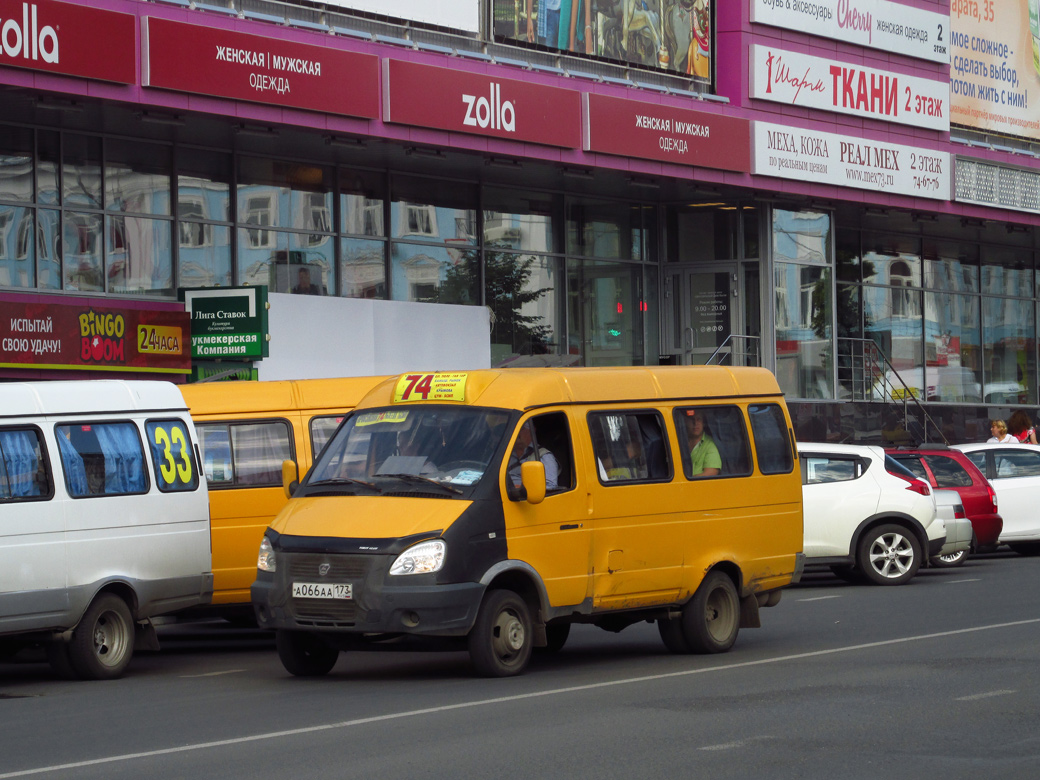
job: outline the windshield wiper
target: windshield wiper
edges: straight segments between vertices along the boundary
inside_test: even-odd
[[[304,487],[307,488],[317,486],[329,486],[349,484],[354,484],[359,485],[378,493],[382,493],[381,489],[373,483],[357,479],[344,477],[319,480],[307,483]]]
[[[463,494],[461,490],[449,484],[427,477],[419,475],[407,473],[393,473],[391,474],[379,474],[378,476],[382,477],[397,478],[405,481],[426,483],[443,489],[455,494]]]

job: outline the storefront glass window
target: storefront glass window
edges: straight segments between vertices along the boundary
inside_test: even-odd
[[[340,177],[341,232],[354,235],[369,236],[386,236],[384,212],[386,196],[386,175],[380,172],[341,170]]]
[[[252,225],[290,228],[328,234],[332,231],[332,216],[331,170],[318,166],[294,162],[248,157],[239,157],[238,201],[239,221]]]
[[[1034,288],[1033,280],[1032,251],[1005,246],[983,245],[981,255],[982,292],[993,295],[1032,296]]]
[[[568,201],[566,208],[567,253],[589,257],[640,260],[644,259],[644,248],[647,244],[641,207],[627,202],[619,202],[581,198],[573,198]]]
[[[491,354],[492,366],[541,365],[560,365],[555,355],[560,351],[561,320],[560,298],[563,282],[559,268],[561,260],[549,256],[502,251],[485,248],[485,298],[492,311]]]
[[[839,228],[836,232],[836,253],[835,262],[837,282],[861,282],[860,271],[861,260],[860,249],[860,235],[858,231],[843,230]]]
[[[1036,369],[1036,335],[1033,317],[1035,304],[1030,300],[983,297],[982,305],[983,366],[985,378],[984,393],[986,402],[997,403],[1036,403],[1035,373]]]
[[[393,237],[417,241],[424,241],[456,245],[476,245],[477,186],[452,181],[403,177],[393,177],[392,184],[391,226]]]
[[[35,286],[35,264],[33,247],[34,239],[34,210],[26,207],[7,206],[0,204],[0,287],[16,287],[23,288]]]
[[[231,155],[221,153],[187,148],[180,148],[177,157],[178,181],[178,215],[183,218],[221,221],[226,222],[231,220],[230,185],[232,169]]]
[[[443,247],[394,241],[391,245],[391,290],[393,300],[475,305],[480,303],[478,251],[474,248]]]
[[[385,299],[387,294],[386,285],[386,264],[385,257],[386,245],[385,241],[345,238],[341,240],[340,287],[339,294],[344,297],[353,298]]]
[[[62,244],[64,252],[64,288],[68,290],[87,291],[104,291],[102,244],[102,217],[96,214],[73,212],[64,212],[63,219]]]
[[[759,247],[759,217],[760,213],[758,208],[754,206],[743,206],[742,211],[744,246],[743,258],[748,259],[758,259],[760,250]]]
[[[793,398],[830,398],[834,397],[831,291],[832,283],[829,269],[817,266],[781,262],[774,264],[777,368],[776,373],[781,389]]]
[[[31,129],[0,126],[0,200],[24,202],[34,201],[33,176],[33,134]]]
[[[250,228],[239,228],[238,233],[238,284],[249,285],[267,285],[270,292],[321,295],[334,294],[334,243],[330,236],[316,242],[311,234],[272,230],[256,231]],[[250,243],[255,232],[262,232],[265,238],[262,245],[254,246]]]
[[[115,293],[151,294],[172,295],[172,264],[170,234],[172,223],[168,221],[135,217],[110,217],[105,218],[108,224],[107,272],[108,292]]]
[[[829,213],[813,211],[788,211],[774,208],[772,231],[774,260],[816,265],[829,265],[831,260],[831,219]]]
[[[585,341],[585,366],[644,365],[644,320],[640,304],[643,300],[642,287],[642,266],[627,263],[586,260],[580,264],[580,273],[571,273],[569,283],[579,300]]]
[[[505,189],[488,188],[483,192],[484,218],[483,229],[485,246],[500,249],[512,249],[530,252],[555,252],[554,229],[554,216],[559,213],[558,197],[547,194]]]
[[[187,287],[201,287],[230,286],[232,282],[231,267],[230,227],[205,223],[181,221],[178,224],[179,238],[179,261],[178,286]]]
[[[923,387],[920,382],[913,386],[910,381],[919,377],[924,361],[922,342],[923,337],[922,294],[919,290],[907,288],[885,288],[863,286],[862,291],[865,338],[872,338],[888,358],[895,370],[899,372],[907,386]]]
[[[924,292],[925,359],[926,401],[979,403],[982,399],[982,359],[979,322],[979,297],[972,295]]]
[[[170,215],[171,152],[168,146],[116,140],[109,140],[106,145],[105,184],[106,206],[109,211],[118,211],[139,214]]]
[[[924,286],[929,288],[960,292],[979,292],[979,250],[978,245],[925,238],[923,244],[924,272]]]
[[[37,159],[36,168],[38,195],[38,202],[47,205],[58,205],[59,199],[59,175],[60,147],[59,136],[57,132],[41,130],[37,132]]]
[[[64,134],[63,139],[62,166],[62,177],[65,207],[101,209],[102,205],[101,176],[101,138],[71,134]]]
[[[39,279],[38,286],[42,289],[60,289],[62,284],[61,260],[60,253],[61,219],[59,211],[50,209],[37,209],[37,236],[36,247]]]
[[[919,238],[878,233],[864,233],[863,238],[863,261],[862,266],[863,282],[908,287],[920,287],[922,283],[921,243]]]

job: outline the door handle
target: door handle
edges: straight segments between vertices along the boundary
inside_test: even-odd
[[[564,524],[560,525],[560,530],[569,530],[578,529],[582,527],[582,523],[576,523],[572,524]]]

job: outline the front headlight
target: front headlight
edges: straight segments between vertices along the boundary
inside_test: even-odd
[[[398,556],[391,566],[389,571],[390,575],[403,575],[432,573],[438,571],[442,568],[446,552],[446,543],[442,540],[432,540],[415,545]]]
[[[264,536],[259,549],[257,568],[261,571],[272,572],[276,572],[276,557],[271,543],[268,537]]]

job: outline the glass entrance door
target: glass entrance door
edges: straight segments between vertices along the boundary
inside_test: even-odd
[[[675,356],[676,362],[685,365],[702,365],[715,354],[714,364],[733,364],[731,352],[739,348],[729,337],[740,329],[739,269],[737,263],[727,263],[668,269],[665,284],[666,330],[664,344],[666,351]]]

